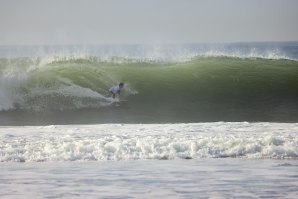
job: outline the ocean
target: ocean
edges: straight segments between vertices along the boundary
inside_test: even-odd
[[[163,197],[170,198],[297,198],[298,192],[298,42],[260,42],[254,43],[193,44],[175,45],[96,45],[40,46],[0,46],[0,198],[147,198]],[[109,96],[108,88],[121,82],[125,84],[119,98],[114,99]]]

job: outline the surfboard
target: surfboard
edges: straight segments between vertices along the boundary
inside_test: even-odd
[[[118,100],[120,101],[116,101],[113,103],[117,106],[121,106],[119,105],[127,104],[125,103],[129,101],[127,100]]]

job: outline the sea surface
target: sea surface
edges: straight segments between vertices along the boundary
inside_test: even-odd
[[[28,163],[24,164],[2,163],[0,177],[0,198],[108,198],[112,199],[119,198],[157,198],[161,197],[166,198],[293,198],[297,198],[298,193],[297,189],[298,185],[297,179],[298,161],[290,160],[286,161],[262,159],[258,160],[254,159],[199,159],[191,160],[153,161],[154,160],[138,161],[84,162],[62,162]]]
[[[255,43],[160,45],[111,45],[27,46],[0,46],[0,198],[154,198],[158,197],[173,198],[297,198],[298,191],[298,42],[261,42]],[[124,81],[124,87],[119,98],[113,99],[109,96],[108,89],[112,86]]]

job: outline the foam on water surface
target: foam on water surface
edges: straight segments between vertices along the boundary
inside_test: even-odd
[[[298,159],[298,123],[289,124],[283,123],[249,123],[245,122],[235,123],[218,122],[214,123],[172,124],[112,124],[90,125],[39,126],[17,127],[0,127],[0,162],[8,162],[81,161],[133,160],[156,159],[189,159],[212,158],[257,158]]]

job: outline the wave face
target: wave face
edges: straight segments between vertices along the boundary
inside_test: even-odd
[[[124,125],[112,124],[97,125],[53,126],[23,127],[12,127],[0,128],[0,162],[19,162],[92,161],[122,160],[167,159],[188,159],[211,158],[259,158],[266,159],[270,158],[283,159],[298,159],[298,139],[297,135],[298,131],[298,124],[268,123],[229,123],[219,122],[217,123],[179,124],[128,124]]]
[[[208,50],[204,55],[185,53],[190,56],[181,56],[179,60],[167,57],[159,57],[143,56],[139,57],[129,56],[93,56],[79,55],[31,57],[0,58],[0,124],[24,123],[35,124],[48,124],[112,122],[144,123],[220,121],[279,121],[292,122],[298,120],[298,61],[291,59],[283,59],[286,57],[265,58],[264,53],[259,56],[236,56],[220,54],[209,54]],[[125,83],[125,87],[120,97],[128,101],[121,101],[108,97],[108,89],[121,81]]]

